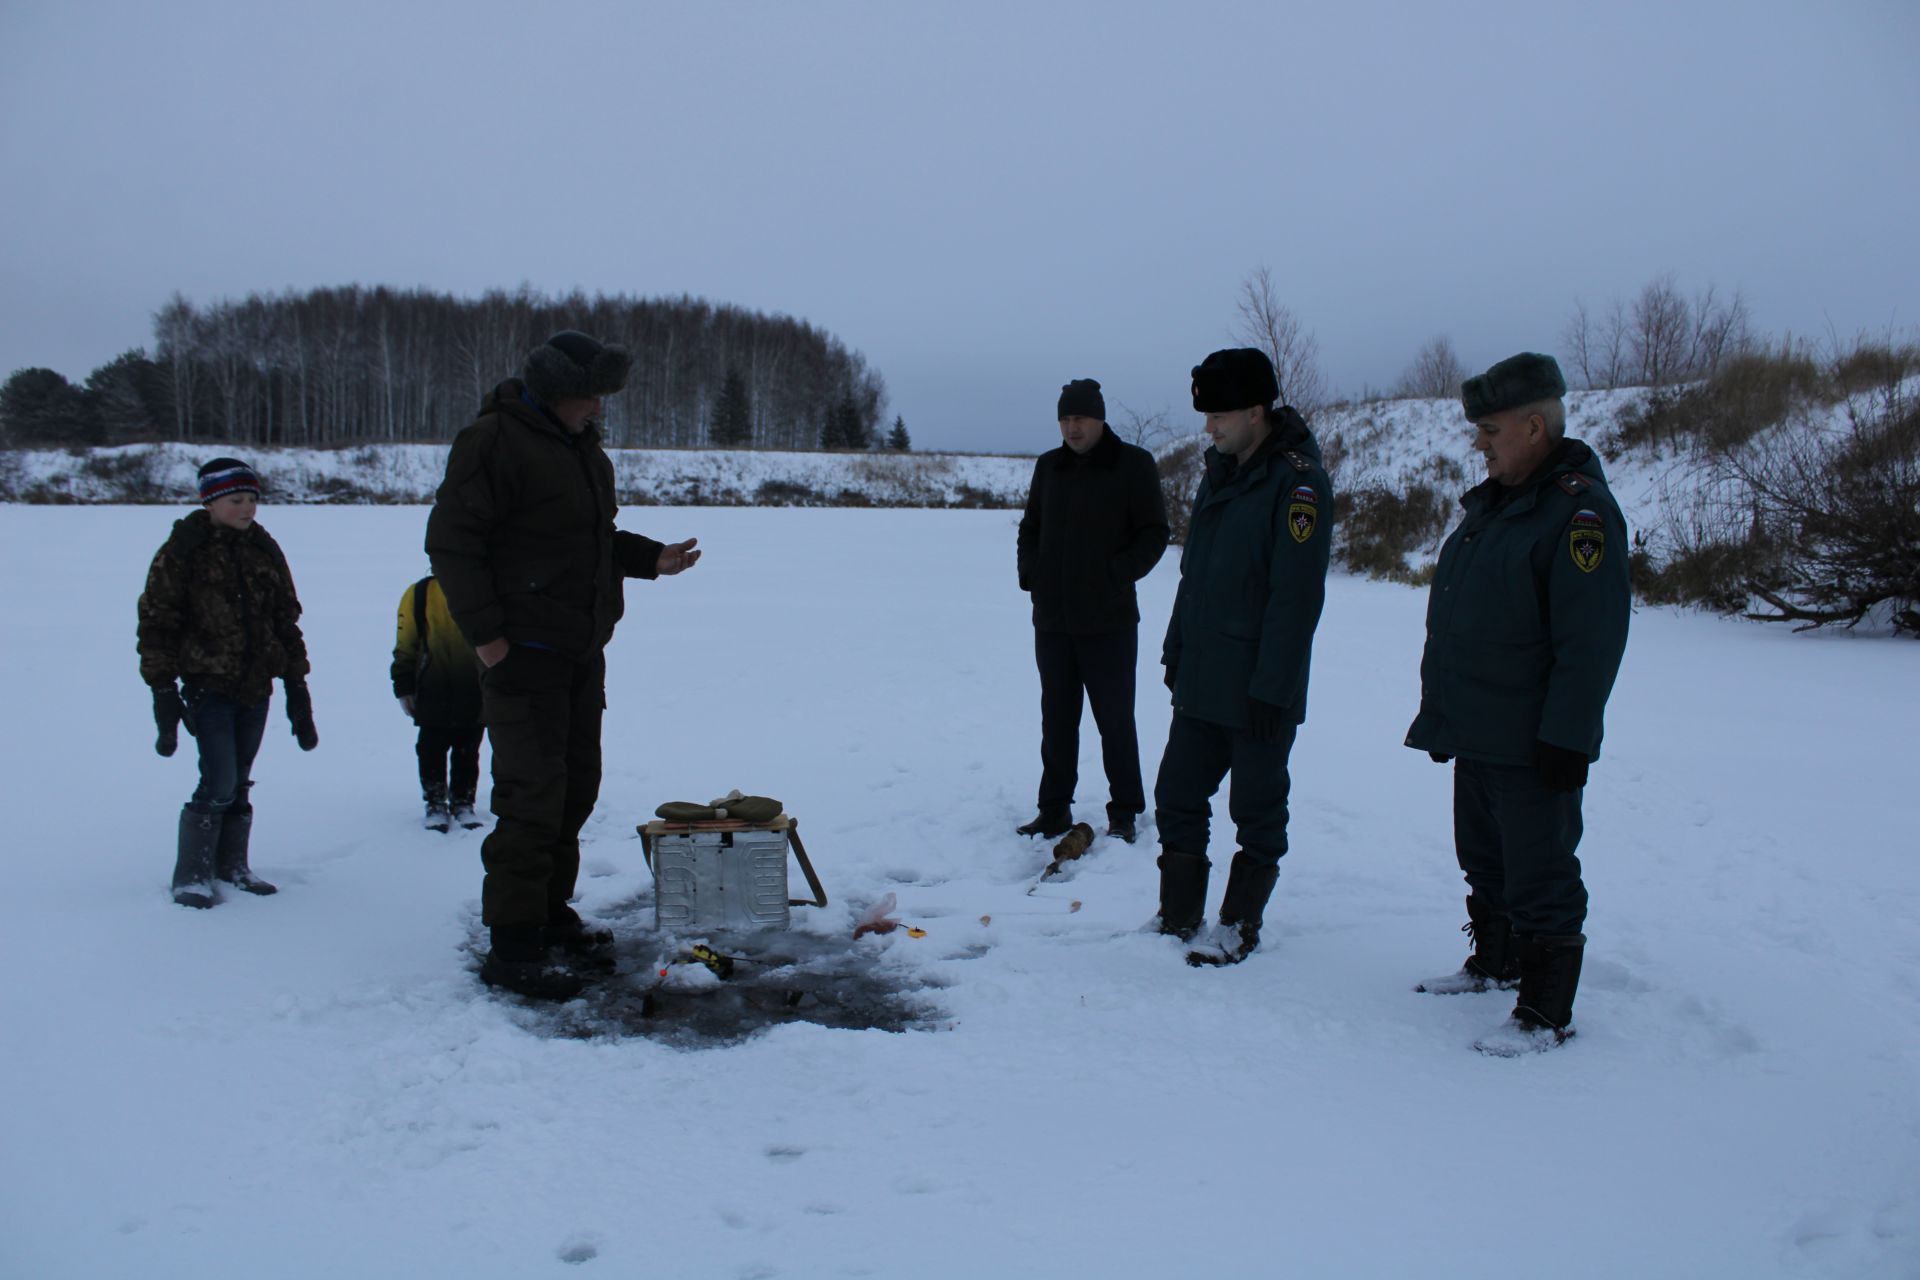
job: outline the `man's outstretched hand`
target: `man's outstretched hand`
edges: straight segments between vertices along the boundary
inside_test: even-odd
[[[682,542],[664,546],[659,554],[656,567],[657,574],[661,576],[675,575],[691,567],[698,562],[702,552],[696,549],[698,539],[688,539]]]

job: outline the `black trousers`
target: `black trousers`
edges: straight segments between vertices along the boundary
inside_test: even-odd
[[[1035,651],[1041,686],[1042,736],[1042,774],[1038,796],[1040,810],[1061,809],[1071,806],[1076,788],[1083,702],[1090,702],[1102,744],[1103,762],[1109,788],[1108,815],[1135,815],[1146,809],[1134,715],[1138,627],[1093,635],[1035,630]]]
[[[418,730],[416,749],[423,795],[427,798],[472,801],[477,789],[479,749],[485,731],[483,726],[457,727],[421,724]]]
[[[1169,850],[1206,855],[1210,837],[1211,798],[1229,772],[1232,776],[1228,811],[1235,825],[1240,850],[1256,863],[1273,867],[1287,851],[1288,798],[1290,791],[1289,755],[1297,730],[1289,725],[1278,742],[1258,742],[1244,729],[1233,729],[1177,713],[1173,718],[1155,789],[1155,816],[1161,845]]]
[[[515,645],[506,658],[482,674],[485,716],[492,745],[492,810],[498,820],[483,844],[483,923],[489,926],[543,926],[573,897],[580,863],[578,836],[597,800],[602,773],[601,732],[604,709],[605,661],[601,653],[578,663],[552,651]]]
[[[1556,792],[1545,787],[1533,769],[1460,759],[1454,765],[1454,826],[1457,860],[1475,897],[1508,914],[1516,933],[1566,935],[1582,932],[1588,900],[1575,851],[1583,833],[1582,791]]]

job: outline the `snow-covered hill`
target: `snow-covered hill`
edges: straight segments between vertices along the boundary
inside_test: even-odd
[[[998,455],[612,449],[620,500],[627,505],[1005,507],[1024,502],[1033,459]],[[194,492],[194,476],[201,462],[224,453],[238,453],[260,469],[269,487],[268,502],[412,504],[430,502],[444,473],[448,446],[424,444],[371,445],[335,450],[248,447],[211,442],[124,446],[77,451],[37,449],[0,453],[0,500],[91,504],[183,501]]]

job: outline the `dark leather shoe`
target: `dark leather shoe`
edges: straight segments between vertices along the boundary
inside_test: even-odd
[[[1033,820],[1017,828],[1017,834],[1051,839],[1063,835],[1073,827],[1073,821],[1070,809],[1041,810]]]

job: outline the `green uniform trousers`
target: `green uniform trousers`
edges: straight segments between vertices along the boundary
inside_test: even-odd
[[[1533,769],[1462,759],[1454,763],[1454,825],[1457,859],[1475,898],[1509,915],[1515,933],[1571,936],[1582,932],[1589,900],[1575,851],[1583,833],[1582,791],[1558,792],[1546,788]]]

